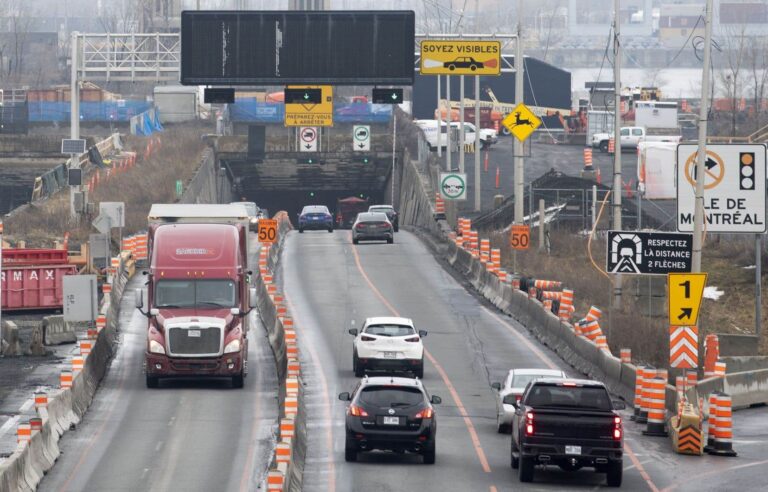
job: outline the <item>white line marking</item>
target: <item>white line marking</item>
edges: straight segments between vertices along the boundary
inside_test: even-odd
[[[16,425],[19,420],[20,416],[16,415],[17,416],[10,417],[9,420],[4,423],[0,428],[0,437],[1,437],[12,428]]]
[[[140,478],[141,480],[145,479],[149,471],[149,468],[144,468]]]
[[[19,411],[20,413],[24,413],[26,412],[33,407],[34,403],[34,399],[29,399],[25,401],[25,403],[20,407]]]
[[[156,452],[159,452],[164,442],[163,441],[159,441],[156,446],[155,449]]]

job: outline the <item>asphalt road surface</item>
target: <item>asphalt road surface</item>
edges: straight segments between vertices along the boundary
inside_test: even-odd
[[[253,324],[249,337],[249,370],[244,389],[232,389],[227,380],[162,381],[159,389],[146,389],[142,367],[146,336],[146,320],[134,307],[132,291],[144,280],[140,274],[131,281],[122,300],[120,318],[121,340],[118,352],[87,414],[76,430],[66,434],[60,443],[63,454],[41,483],[40,491],[218,491],[255,490],[265,478],[272,451],[278,410],[276,402],[277,380],[274,361],[264,330],[260,324]],[[254,322],[258,317],[254,310],[250,315]]]
[[[575,375],[558,357],[535,341],[510,318],[497,314],[464,289],[434,258],[417,237],[407,232],[397,233],[394,245],[375,243],[352,246],[347,230],[333,233],[289,233],[283,254],[280,278],[296,322],[305,381],[308,391],[309,443],[304,482],[306,491],[423,491],[590,490],[604,485],[604,475],[585,470],[567,474],[555,468],[537,469],[534,484],[520,484],[510,465],[510,436],[496,434],[495,397],[489,382],[499,381],[511,367],[560,367]],[[337,393],[351,390],[356,382],[352,372],[352,337],[346,333],[350,327],[360,327],[365,317],[399,315],[412,318],[418,328],[430,331],[424,342],[427,351],[424,383],[429,392],[443,397],[443,404],[438,406],[437,457],[436,465],[422,465],[420,456],[376,452],[361,455],[359,463],[345,463],[343,456],[345,403],[337,400]],[[624,490],[752,490],[761,483],[761,465],[768,464],[768,437],[761,422],[768,412],[761,408],[735,413],[736,448],[741,447],[741,458],[691,457],[673,454],[668,439],[642,436],[641,427],[627,421]]]

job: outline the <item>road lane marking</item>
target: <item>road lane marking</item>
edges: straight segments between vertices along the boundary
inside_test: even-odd
[[[156,446],[155,449],[156,452],[159,452],[163,444],[163,441],[159,441]]]
[[[140,478],[141,480],[145,479],[148,474],[149,470],[149,468],[144,468]]]
[[[29,399],[25,401],[25,403],[19,408],[20,413],[24,413],[29,410],[31,409],[34,404],[34,400],[33,399]]]
[[[1,437],[12,428],[16,425],[20,418],[19,414],[11,417],[0,427],[0,437]]]
[[[483,307],[484,310],[507,328],[512,333],[516,335],[526,346],[530,348],[535,355],[552,369],[559,369],[548,356],[514,328],[511,324],[488,309]],[[625,451],[633,463],[633,467],[637,469],[642,477],[646,482],[650,490],[654,492],[659,492],[658,488],[648,474],[626,440],[625,439],[624,446]]]
[[[425,347],[424,353],[437,370],[441,378],[448,389],[462,417],[467,428],[476,454],[485,473],[491,473],[491,469],[488,462],[475,428],[463,403],[451,381],[444,369]],[[400,317],[399,313],[388,301],[370,279],[361,264],[359,255],[356,248],[352,248],[354,259],[358,269],[365,281],[373,292],[394,315]]]

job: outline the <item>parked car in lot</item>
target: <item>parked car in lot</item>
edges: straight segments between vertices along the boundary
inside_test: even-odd
[[[422,454],[424,464],[434,464],[436,460],[436,416],[433,406],[441,403],[441,398],[435,395],[429,396],[420,380],[400,377],[367,377],[362,379],[351,393],[345,392],[339,394],[339,399],[349,403],[346,412],[345,431],[345,462],[356,462],[360,451],[384,450]]]
[[[567,378],[566,374],[562,370],[542,369],[513,369],[508,372],[507,377],[503,383],[493,383],[492,387],[497,390],[497,429],[499,433],[506,433],[510,432],[510,426],[515,410],[514,404],[519,402],[527,385],[532,381],[542,378]]]
[[[387,217],[390,222],[393,226],[394,232],[399,232],[399,217],[397,213],[392,205],[373,205],[369,207],[368,212],[375,213],[384,213]]]
[[[534,467],[538,465],[556,465],[566,471],[574,471],[584,467],[593,467],[597,473],[607,473],[607,485],[614,487],[621,486],[623,469],[623,429],[621,417],[614,411],[626,408],[622,401],[612,401],[604,384],[596,381],[573,379],[540,379],[530,383],[519,402],[515,403],[515,411],[512,424],[511,467],[518,469],[520,482],[532,482],[534,477]]]
[[[330,233],[333,232],[334,226],[334,219],[327,207],[323,205],[308,205],[303,208],[299,216],[298,225],[299,232],[302,233],[306,230],[326,230]]]
[[[372,317],[365,320],[362,329],[350,329],[349,333],[355,337],[353,344],[353,369],[356,377],[362,377],[366,371],[382,370],[387,371],[406,371],[413,372],[416,377],[422,378],[424,373],[424,351],[422,338],[427,336],[427,331],[423,330],[416,331],[412,319],[393,317]]]
[[[240,202],[231,202],[231,205],[240,205],[244,206],[246,210],[249,217],[249,231],[258,231],[258,220],[261,216],[260,210],[256,203],[253,202],[243,201]]]
[[[352,238],[353,244],[357,244],[361,241],[374,240],[385,240],[391,245],[394,241],[394,229],[392,224],[384,213],[373,213],[366,212],[358,214],[352,228]]]

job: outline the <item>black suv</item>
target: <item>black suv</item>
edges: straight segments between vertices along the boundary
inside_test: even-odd
[[[513,419],[512,455],[511,462],[512,468],[519,469],[520,482],[532,482],[536,465],[556,465],[566,471],[574,471],[584,467],[593,467],[597,473],[607,473],[607,485],[614,487],[621,486],[623,466],[623,435],[622,418],[613,411],[626,408],[622,401],[612,401],[604,385],[597,381],[573,379],[550,379],[538,379],[529,383],[520,401],[515,403],[513,394],[509,401],[516,409]]]
[[[395,232],[399,232],[399,217],[397,213],[392,205],[371,205],[367,211],[370,212],[384,213],[392,224]]]
[[[385,450],[400,452],[406,451],[421,454],[425,464],[435,464],[436,434],[436,416],[432,405],[441,403],[441,398],[434,395],[429,397],[420,380],[401,377],[364,377],[357,385],[351,394],[346,392],[339,394],[339,400],[350,402],[347,408],[346,417],[345,461],[350,462],[356,461],[360,451]]]

